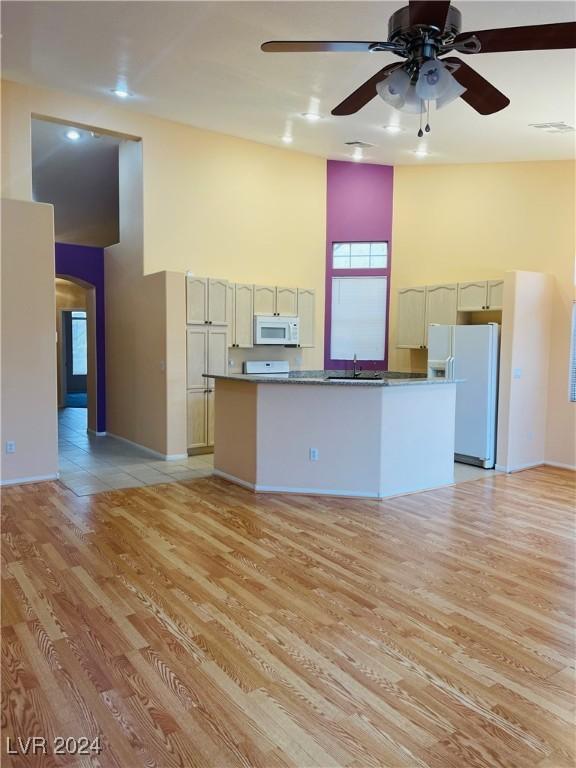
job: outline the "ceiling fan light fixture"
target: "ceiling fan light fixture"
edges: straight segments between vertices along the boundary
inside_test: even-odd
[[[450,80],[451,76],[444,64],[440,61],[436,59],[430,59],[421,65],[415,88],[418,95],[422,100],[431,100],[440,98],[450,85]]]
[[[399,106],[400,111],[415,114],[423,114],[426,110],[426,106],[424,101],[417,94],[415,86],[411,84],[406,94],[404,102],[400,108]]]
[[[402,107],[404,103],[406,94],[410,86],[411,81],[410,76],[406,70],[402,67],[398,67],[387,77],[382,81],[376,84],[376,89],[379,96],[389,105],[398,109]]]
[[[436,109],[441,109],[463,95],[467,89],[458,82],[453,76],[449,74],[449,83],[447,88],[440,97],[436,98]]]

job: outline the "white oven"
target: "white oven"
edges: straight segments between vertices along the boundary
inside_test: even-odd
[[[272,316],[264,315],[255,315],[254,320],[254,343],[260,345],[299,345],[299,317],[293,317]]]

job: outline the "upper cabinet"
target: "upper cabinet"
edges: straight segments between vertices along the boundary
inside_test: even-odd
[[[487,286],[487,295],[486,308],[490,310],[501,310],[503,307],[503,298],[504,280],[489,280]]]
[[[398,295],[397,346],[403,348],[411,348],[420,349],[425,347],[426,287],[415,287],[400,290]]]
[[[298,315],[300,319],[300,347],[314,347],[315,331],[315,291],[312,289],[298,289],[297,294],[297,305]]]
[[[458,311],[480,311],[486,309],[487,297],[487,285],[486,281],[481,281],[477,282],[458,283]]]
[[[231,343],[233,347],[250,348],[253,346],[253,329],[254,325],[253,321],[254,311],[254,287],[250,284],[241,284],[239,283],[234,285],[234,294],[233,317]]]
[[[276,286],[270,286],[254,285],[254,314],[274,315],[276,311]]]
[[[254,313],[268,315],[296,316],[298,313],[298,288],[267,286],[254,285]]]
[[[224,280],[192,277],[188,276],[186,282],[187,288],[186,292],[187,308],[187,324],[226,324],[229,318],[228,301],[229,292],[228,287],[228,281]]]
[[[455,324],[457,320],[457,298],[458,288],[457,284],[439,285],[427,286],[426,291],[426,324]]]

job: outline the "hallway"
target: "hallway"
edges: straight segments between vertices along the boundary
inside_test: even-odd
[[[90,495],[103,491],[162,484],[212,475],[213,458],[212,454],[191,457],[177,461],[162,461],[144,450],[114,437],[93,435],[87,432],[87,410],[82,408],[59,409],[58,416],[60,481],[78,496]]]

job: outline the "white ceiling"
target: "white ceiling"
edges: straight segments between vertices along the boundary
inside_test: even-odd
[[[281,136],[288,130],[293,134],[292,148],[342,160],[352,155],[345,141],[362,140],[377,145],[364,153],[367,161],[396,164],[431,162],[446,163],[559,159],[574,157],[576,133],[554,134],[531,128],[528,123],[560,121],[575,125],[576,58],[573,50],[485,54],[465,59],[512,100],[508,109],[483,118],[461,100],[431,116],[432,131],[426,141],[430,156],[423,160],[416,159],[418,117],[395,112],[377,97],[356,116],[330,117],[330,110],[378,69],[395,60],[391,54],[263,54],[259,44],[270,39],[386,39],[389,14],[405,3],[387,2],[272,2],[2,2],[4,78],[116,101],[110,90],[123,81],[134,96],[120,105],[126,108],[282,147]],[[568,21],[576,19],[574,2],[482,2],[462,0],[456,4],[463,14],[463,30]],[[381,126],[399,120],[405,132],[391,137]],[[325,118],[312,125],[299,116],[306,111],[319,111]]]

